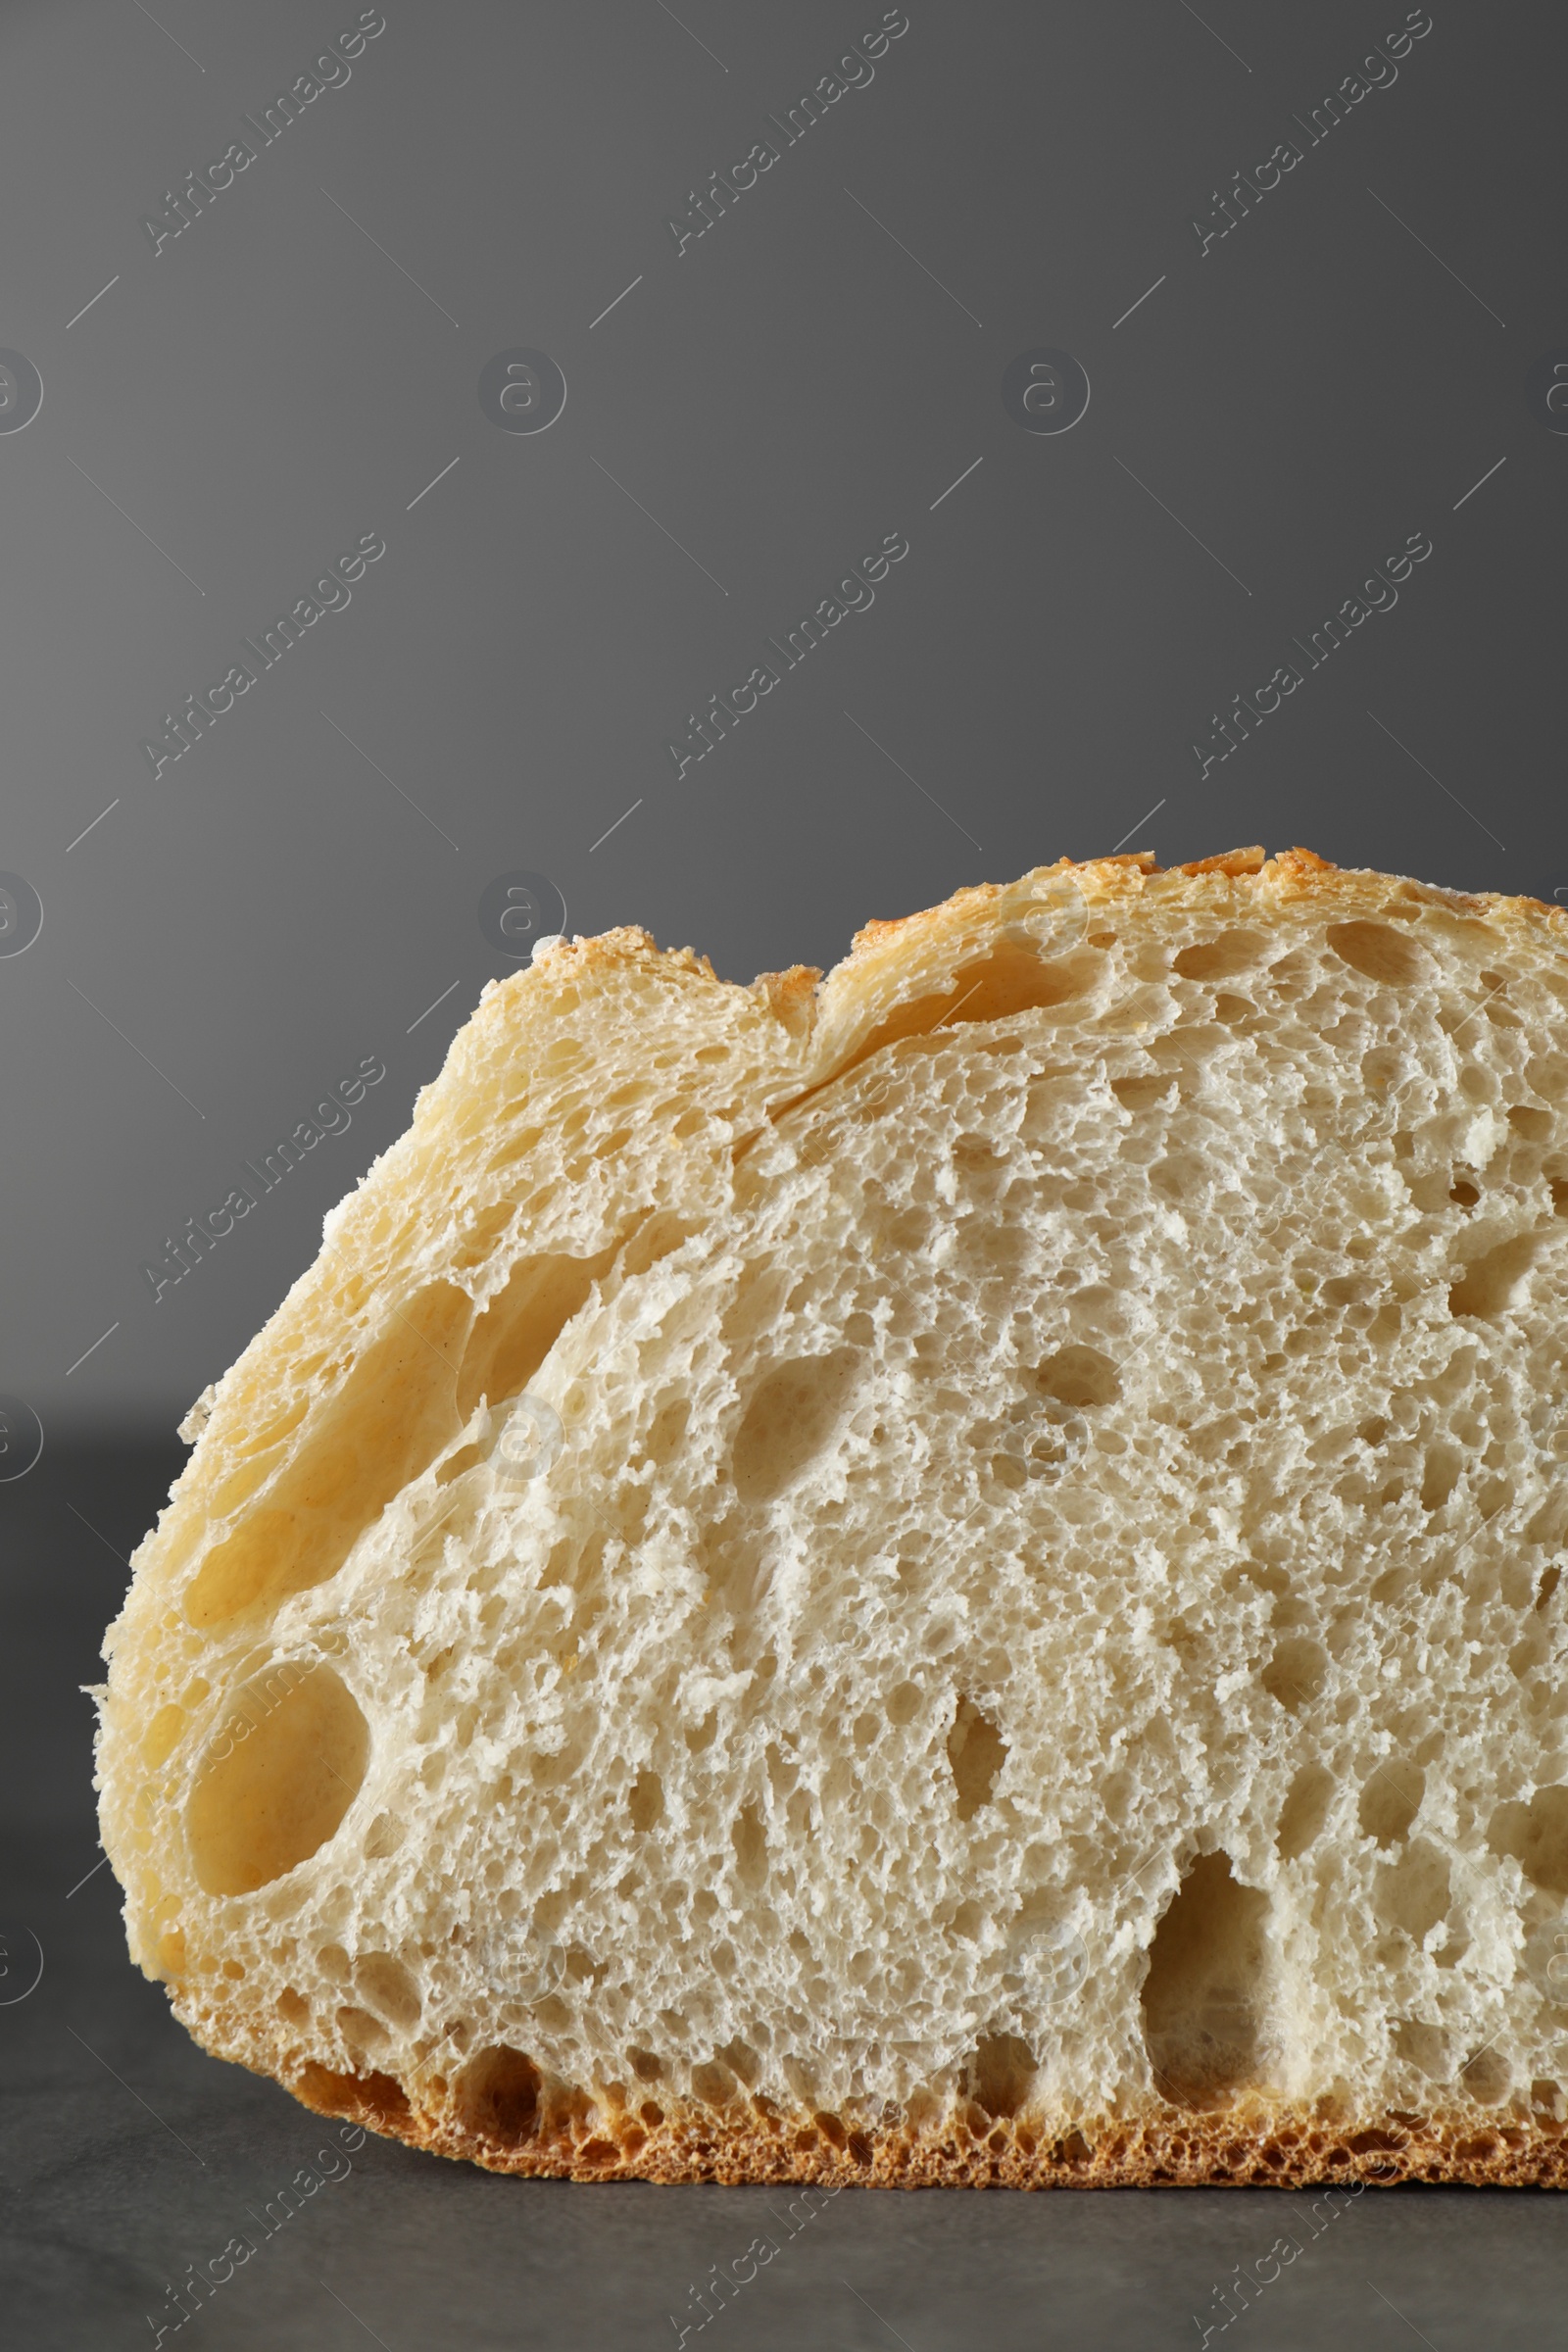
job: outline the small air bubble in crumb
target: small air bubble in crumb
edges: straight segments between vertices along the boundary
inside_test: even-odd
[[[524,1485],[549,1471],[560,1453],[564,1440],[562,1422],[552,1405],[524,1391],[513,1403],[505,1427],[491,1456],[491,1466],[504,1485]]]

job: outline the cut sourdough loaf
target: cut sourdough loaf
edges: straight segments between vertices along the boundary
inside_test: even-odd
[[[404,1136],[327,1221],[321,1256],[185,1427],[197,1442],[109,1638],[98,1748],[104,1842],[125,1890],[130,1949],[208,2049],[277,2077],[310,2105],[504,2171],[598,2178],[1125,2182],[1391,2178],[1568,2181],[1568,917],[1530,901],[1472,897],[1258,850],[1161,873],[1147,857],[1058,865],[865,933],[826,983],[803,968],[741,989],[633,930],[543,946],[530,969],[488,989]]]

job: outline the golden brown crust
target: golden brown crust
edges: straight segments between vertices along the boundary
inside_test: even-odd
[[[1561,936],[1568,923],[1568,910],[1526,897],[1461,892],[1372,869],[1342,869],[1305,848],[1293,848],[1268,857],[1255,844],[1163,869],[1148,852],[1042,866],[1009,885],[969,885],[937,906],[895,920],[872,919],[856,934],[850,956],[827,977],[824,994],[858,978],[864,967],[917,957],[941,940],[957,941],[981,927],[981,917],[996,911],[1024,911],[1031,898],[1069,879],[1093,905],[1141,897],[1152,891],[1172,906],[1206,904],[1240,913],[1249,899],[1296,904],[1304,898],[1330,902],[1349,912],[1369,912],[1400,899],[1480,914],[1511,931],[1539,934],[1543,923]]]
[[[814,992],[823,975],[817,967],[795,965],[783,972],[760,974],[752,984],[753,991],[760,997],[770,1011],[795,1038],[804,1039],[809,1035],[814,1009]]]
[[[517,2177],[685,2183],[904,2187],[1073,2187],[1395,2185],[1400,2183],[1568,2188],[1568,2123],[1515,2102],[1492,2111],[1473,2101],[1448,2108],[1353,2113],[1333,2097],[1298,2106],[1246,2092],[1223,2110],[1194,2111],[1163,2101],[1141,2114],[1100,2118],[993,2113],[966,2096],[943,2103],[928,2093],[902,2110],[887,2102],[876,2120],[780,2104],[740,2087],[723,2107],[674,2094],[661,2082],[582,2087],[545,2076],[521,2051],[491,2052],[507,2062],[503,2092],[474,2093],[474,2062],[445,2078],[426,2071],[414,2098],[393,2075],[335,2073],[288,2048],[279,2034],[266,2054],[240,2060],[282,2082],[302,2103],[420,2150]],[[222,2006],[176,1997],[175,2007],[192,2035],[220,2056],[234,2058],[242,2039]]]
[[[722,2111],[663,2094],[631,2101],[540,2084],[533,2112],[516,2114],[504,2134],[412,2108],[392,2078],[336,2076],[313,2066],[287,2079],[297,2097],[319,2112],[346,2117],[412,2146],[512,2175],[592,2180],[638,2179],[658,2183],[803,2183],[912,2188],[926,2186],[1080,2187],[1391,2185],[1400,2182],[1568,2188],[1568,2125],[1515,2115],[1389,2113],[1362,2118],[1249,2101],[1221,2114],[1192,2114],[1170,2107],[1139,2120],[1085,2119],[1074,2125],[994,2116],[967,2102],[926,2122],[896,2114],[873,2127],[740,2094]]]
[[[1182,865],[1179,870],[1188,875],[1199,875],[1215,872],[1234,878],[1252,875],[1260,870],[1265,861],[1266,852],[1261,845],[1251,845]]]

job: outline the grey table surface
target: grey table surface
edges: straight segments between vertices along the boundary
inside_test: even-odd
[[[181,1455],[167,1432],[310,1262],[322,1213],[395,1135],[488,977],[513,969],[540,931],[638,921],[734,976],[841,956],[855,927],[1059,856],[1149,848],[1168,862],[1256,839],[1467,888],[1568,892],[1560,668],[1568,330],[1561,263],[1568,19],[1544,6],[1273,9],[1249,0],[844,8],[834,0],[318,6],[311,0],[0,0],[0,1055],[7,1139],[0,1370],[4,1427],[45,1440],[26,1476],[0,1475],[0,2062],[7,2341],[77,2347],[173,2339],[172,2290],[331,2144],[332,2127],[192,2047],[125,1959],[114,1885],[95,1848],[86,1701],[129,1556]],[[1337,2208],[1264,2192],[841,2195],[808,2216],[769,2191],[511,2183],[368,2139],[178,2332],[215,2345],[554,2346],[1015,2345],[1533,2345],[1562,2338],[1564,2208],[1528,2192],[1371,2191]],[[381,1071],[257,1211],[174,1283],[168,1243],[363,1065]],[[1302,2249],[1227,2323],[1218,2290],[1291,2227]],[[692,2290],[760,2237],[772,2251],[705,2328]]]

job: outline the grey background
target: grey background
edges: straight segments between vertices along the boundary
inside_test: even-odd
[[[515,867],[547,874],[580,933],[629,921],[706,951],[725,977],[842,956],[856,927],[1058,857],[1150,846],[1167,862],[1256,840],[1452,884],[1549,895],[1568,875],[1560,786],[1564,437],[1547,430],[1531,368],[1568,340],[1561,268],[1566,26],[1549,9],[1433,7],[1433,30],[1318,146],[1296,125],[1405,9],[1147,0],[1045,9],[911,0],[908,32],[712,229],[678,255],[664,222],[882,16],[879,6],[386,4],[386,30],[225,193],[156,256],[139,220],[293,79],[358,9],[59,0],[0,8],[0,338],[41,372],[42,411],[0,444],[0,859],[41,894],[43,933],[0,969],[6,1168],[0,1382],[42,1417],[45,1458],[1,1494],[6,1967],[42,1940],[44,1983],[0,2016],[18,2214],[19,2342],[130,2342],[177,2271],[317,2146],[316,2127],[280,2093],[202,2059],[125,1964],[108,1872],[66,1898],[94,1856],[83,1683],[136,1542],[181,1457],[168,1432],[312,1258],[322,1213],[399,1131],[487,977],[508,967],[475,919],[485,884]],[[491,2181],[371,2142],[347,2182],[192,2327],[214,2343],[636,2344],[667,2341],[688,2281],[760,2228],[750,2192],[561,2191]],[[1216,2278],[1275,2234],[1267,2196],[843,2197],[711,2333],[739,2344],[1189,2342]],[[1356,2207],[1244,2325],[1257,2343],[1522,2344],[1561,2303],[1560,2225],[1550,2199],[1399,2191]],[[367,1054],[387,1068],[352,1118],[156,1305],[138,1268]],[[186,757],[154,779],[137,745],[367,531],[387,554]],[[894,530],[910,554],[733,735],[677,781],[664,742]],[[1434,554],[1252,739],[1201,778],[1193,743],[1418,530]],[[1092,381],[1088,413],[1061,438],[1022,432],[1001,404],[1007,361],[1038,344],[1068,349]],[[549,352],[569,395],[548,434],[503,433],[479,410],[479,370],[514,345]],[[1288,136],[1304,161],[1204,253],[1192,220]]]

